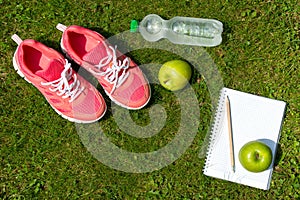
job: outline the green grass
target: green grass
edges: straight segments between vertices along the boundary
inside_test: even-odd
[[[300,170],[299,166],[300,156],[300,109],[299,92],[300,72],[299,68],[300,52],[300,5],[297,0],[241,1],[174,1],[170,0],[164,1],[95,1],[85,0],[73,1],[69,0],[15,1],[0,0],[0,17],[1,21],[0,38],[0,94],[0,199],[217,199],[300,199]],[[184,154],[172,164],[157,171],[137,174],[118,171],[104,165],[92,156],[82,143],[74,124],[63,119],[55,113],[36,89],[19,77],[12,67],[12,57],[17,45],[9,37],[16,32],[23,39],[32,38],[58,50],[61,33],[54,28],[58,22],[68,25],[76,24],[96,30],[107,37],[129,30],[130,19],[141,19],[149,13],[156,13],[167,19],[177,16],[216,18],[224,23],[223,41],[220,46],[206,49],[214,60],[222,76],[225,86],[235,89],[280,100],[286,101],[288,106],[282,130],[278,154],[269,191],[264,191],[204,176],[202,172],[204,159],[198,157],[200,146],[209,127],[211,118],[211,99],[204,79],[200,74],[194,73],[191,84],[196,93],[200,108],[201,119],[197,135],[192,144]],[[147,125],[150,121],[148,113],[151,105],[158,104],[163,105],[168,116],[166,125],[159,134],[152,138],[140,139],[129,136],[117,127],[110,110],[104,119],[99,122],[104,128],[105,134],[117,145],[132,152],[144,152],[156,150],[164,146],[174,137],[180,120],[175,96],[160,86],[152,84],[153,95],[149,106],[142,110],[130,112],[133,120],[140,125]],[[161,63],[178,57],[167,52],[159,52],[151,50],[139,50],[129,53],[140,65],[152,62]]]

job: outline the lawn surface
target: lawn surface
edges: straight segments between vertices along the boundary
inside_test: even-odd
[[[47,0],[30,1],[0,0],[0,17],[1,21],[0,38],[0,160],[0,199],[300,199],[299,163],[300,159],[300,103],[299,92],[300,72],[299,68],[300,40],[300,4],[298,0],[232,1],[223,0],[213,1],[175,1],[171,0],[153,1],[148,0],[138,1]],[[68,25],[77,24],[97,31],[107,37],[129,30],[130,19],[142,20],[149,13],[155,13],[167,19],[177,16],[212,18],[217,19],[224,23],[223,43],[215,48],[205,48],[214,61],[226,87],[287,102],[287,110],[282,129],[277,158],[272,178],[270,190],[265,191],[204,176],[202,172],[205,159],[198,156],[200,148],[211,123],[212,109],[210,96],[204,76],[195,71],[191,83],[198,100],[201,118],[197,134],[191,145],[181,157],[171,164],[159,170],[146,173],[128,173],[116,170],[99,162],[84,146],[74,123],[68,122],[54,112],[39,91],[22,79],[13,69],[12,60],[16,45],[10,38],[15,32],[23,39],[29,38],[37,40],[59,51],[60,32],[55,29],[57,23]],[[152,98],[148,106],[142,110],[129,112],[134,122],[141,126],[145,126],[150,122],[149,113],[151,106],[158,104],[164,107],[167,115],[166,123],[160,133],[151,138],[144,139],[131,137],[119,129],[114,120],[111,109],[100,123],[106,135],[115,145],[133,152],[145,152],[157,150],[170,142],[178,130],[180,108],[174,94],[165,90],[159,84],[152,84]],[[130,52],[130,56],[139,64],[162,63],[177,58],[177,55],[152,49],[142,49]]]

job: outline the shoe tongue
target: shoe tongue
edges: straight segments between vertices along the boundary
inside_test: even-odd
[[[59,79],[61,76],[61,74],[64,69],[64,64],[58,60],[55,59],[50,61],[48,66],[45,68],[41,70],[36,71],[36,73],[35,74],[43,78],[49,82]]]
[[[106,44],[105,46],[104,42],[100,42],[96,47],[92,49],[87,53],[83,56],[83,60],[91,64],[95,65],[99,64],[102,59],[107,56]]]

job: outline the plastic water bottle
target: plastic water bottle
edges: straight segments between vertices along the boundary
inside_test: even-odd
[[[219,45],[222,41],[223,24],[219,21],[214,19],[192,18],[188,17],[175,17],[169,20],[164,20],[159,16],[155,14],[150,14],[145,17],[140,23],[136,20],[132,20],[130,28],[131,32],[140,32],[144,39],[151,42],[157,41],[163,38],[166,38],[173,43],[178,44],[185,44],[190,45],[205,46],[210,47]]]

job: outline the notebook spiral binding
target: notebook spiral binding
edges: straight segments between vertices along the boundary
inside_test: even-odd
[[[204,169],[203,171],[205,172],[207,168],[207,167],[211,165],[210,158],[211,153],[213,149],[214,145],[217,141],[218,138],[220,137],[216,134],[222,132],[219,130],[223,128],[222,127],[225,111],[225,105],[226,91],[223,87],[220,92],[220,96],[218,101],[218,105],[216,111],[215,110],[214,120],[211,126],[212,127],[210,133],[209,145],[208,146],[206,157]]]

